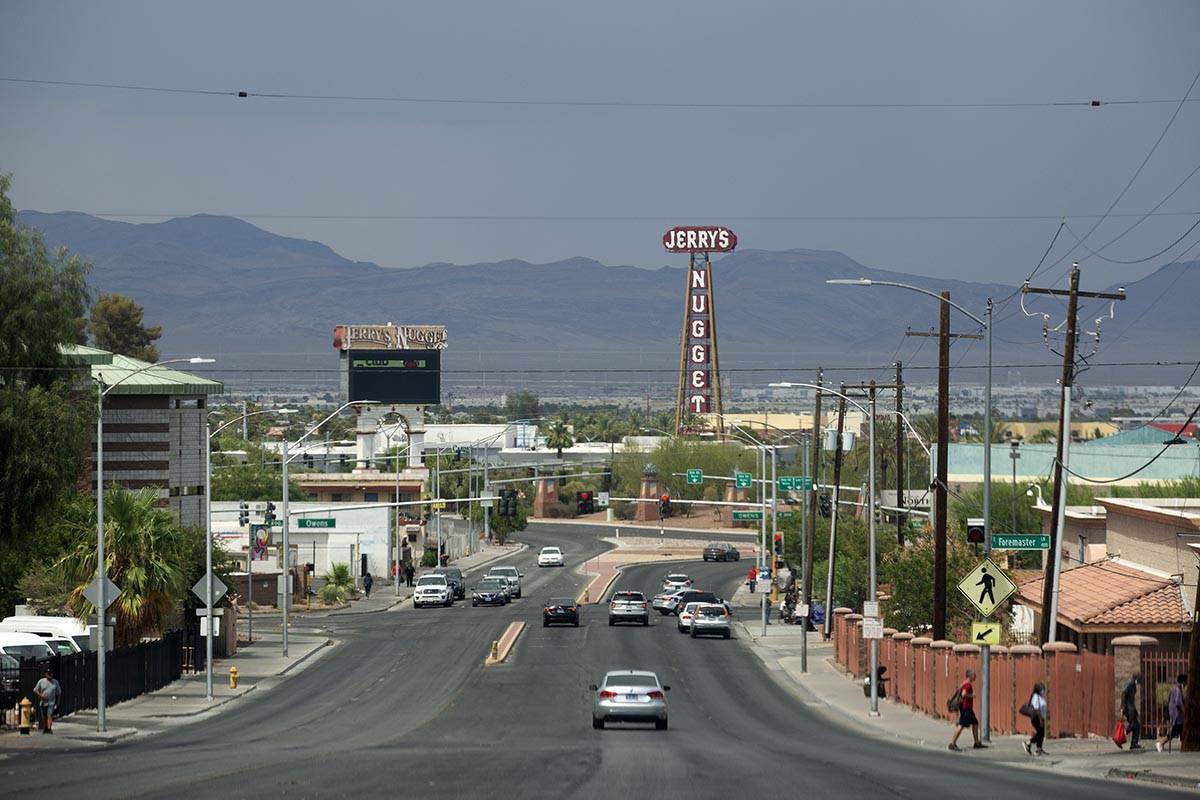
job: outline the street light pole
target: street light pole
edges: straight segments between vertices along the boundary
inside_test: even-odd
[[[868,501],[869,523],[869,598],[872,603],[877,603],[876,542],[876,469],[875,446],[875,418],[876,396],[875,382],[871,381],[869,392],[869,494]],[[878,704],[879,696],[878,674],[879,640],[870,639],[870,716],[879,716]]]
[[[204,504],[204,523],[206,568],[205,593],[206,617],[206,700],[212,701],[213,697],[213,557],[211,519],[211,425],[206,422],[205,453],[205,470],[206,480]]]

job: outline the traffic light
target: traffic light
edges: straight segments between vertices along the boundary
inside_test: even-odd
[[[773,551],[775,555],[783,555],[783,534],[779,533],[774,533]]]
[[[247,502],[241,501],[239,504],[239,513],[238,522],[239,526],[245,526],[249,524],[249,507]]]
[[[517,491],[510,489],[503,489],[500,493],[500,515],[507,517],[515,517],[517,514]]]
[[[967,539],[969,543],[982,544],[985,540],[985,530],[984,519],[980,518],[971,518],[967,520]]]
[[[659,505],[660,519],[664,519],[670,517],[672,513],[670,497],[667,493],[660,496]]]
[[[267,502],[263,516],[264,522],[269,525],[276,518],[275,511],[276,505],[272,502]]]
[[[312,468],[314,463],[313,455],[307,452],[303,454],[302,459],[305,467]]]
[[[576,493],[577,507],[577,513],[581,515],[586,514],[594,513],[594,502],[591,491],[581,491]]]
[[[832,514],[832,503],[830,497],[826,494],[819,495],[819,513],[822,518],[830,518]]]

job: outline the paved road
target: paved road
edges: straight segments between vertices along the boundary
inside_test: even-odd
[[[98,750],[33,754],[0,764],[6,795],[37,797],[370,797],[384,795],[461,798],[735,797],[751,791],[764,796],[893,797],[1128,797],[1129,786],[1035,773],[949,753],[937,753],[864,738],[825,722],[771,675],[735,640],[693,640],[676,632],[673,618],[653,616],[651,627],[607,627],[603,607],[588,607],[581,628],[541,628],[539,601],[549,594],[570,594],[582,580],[570,570],[537,570],[536,549],[549,542],[564,545],[570,564],[578,564],[605,546],[572,526],[537,525],[520,535],[531,550],[509,560],[526,571],[526,598],[504,608],[411,609],[327,621],[344,642],[273,690],[253,693],[225,714],[159,735]],[[671,730],[624,725],[596,731],[590,727],[591,696],[586,687],[609,668],[654,668],[670,686]],[[512,618],[531,622],[507,664],[485,670],[481,665],[489,644]],[[729,596],[743,573],[739,564],[697,564],[687,567],[700,583]],[[629,569],[615,587],[653,591],[666,567],[654,565]],[[1156,791],[1139,785],[1139,796]]]

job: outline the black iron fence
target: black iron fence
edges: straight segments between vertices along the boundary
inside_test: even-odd
[[[109,706],[161,688],[181,677],[188,656],[203,669],[204,648],[195,646],[200,639],[182,630],[168,632],[160,639],[110,651],[106,659],[106,698]],[[57,655],[44,660],[28,659],[18,662],[10,658],[0,664],[0,709],[11,709],[25,696],[35,703],[34,687],[48,665],[62,687],[62,695],[57,706],[56,717],[97,706],[97,653],[88,651],[69,655]]]

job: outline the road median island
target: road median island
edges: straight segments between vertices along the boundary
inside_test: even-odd
[[[504,662],[507,658],[525,626],[524,621],[516,621],[509,624],[505,631],[498,640],[494,642],[491,650],[485,660],[485,666],[492,666]]]
[[[670,541],[660,545],[657,537],[637,538],[607,538],[603,540],[614,544],[615,548],[585,562],[578,568],[581,575],[592,577],[576,597],[577,604],[600,604],[620,576],[621,571],[627,567],[648,564],[699,560],[703,558],[704,541]]]

